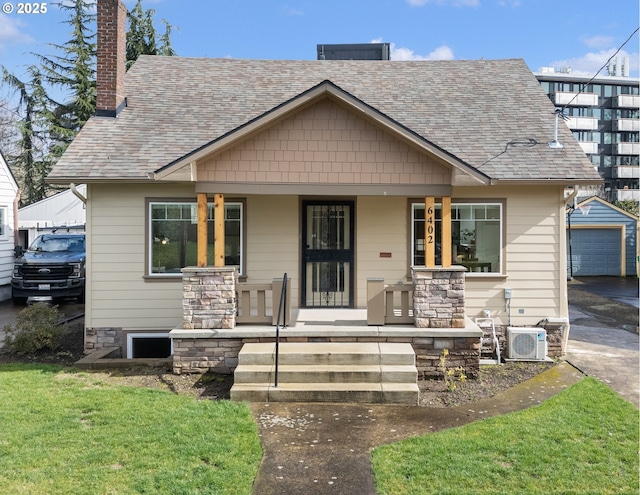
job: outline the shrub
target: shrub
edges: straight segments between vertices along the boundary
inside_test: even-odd
[[[448,362],[449,350],[445,348],[442,351],[440,358],[440,369],[443,375],[443,378],[449,392],[453,392],[457,387],[456,381],[464,382],[467,377],[462,366],[450,367]]]
[[[4,344],[8,350],[20,354],[28,354],[44,349],[54,350],[59,346],[61,339],[65,332],[64,326],[59,323],[62,316],[57,306],[50,307],[44,303],[36,303],[27,307],[18,313],[15,325],[6,325],[4,329],[5,335]]]

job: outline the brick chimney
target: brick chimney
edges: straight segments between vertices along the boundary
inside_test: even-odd
[[[121,0],[97,0],[97,75],[96,116],[115,117],[126,104],[125,98],[126,46],[126,33],[127,11]]]

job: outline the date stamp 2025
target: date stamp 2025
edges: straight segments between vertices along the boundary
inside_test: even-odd
[[[9,14],[13,13],[20,14],[43,14],[47,13],[48,7],[47,2],[20,2],[16,3],[6,2],[2,4],[2,12],[5,14]]]

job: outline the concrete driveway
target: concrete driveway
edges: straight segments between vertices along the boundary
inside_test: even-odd
[[[616,301],[621,302],[639,308],[640,306],[640,300],[639,295],[640,291],[639,280],[637,277],[575,277],[573,281],[569,282],[570,286]]]
[[[639,316],[638,305],[638,278],[594,277],[576,279],[569,284],[570,329],[566,360],[585,374],[597,378],[637,407],[640,407],[640,339],[637,332]]]

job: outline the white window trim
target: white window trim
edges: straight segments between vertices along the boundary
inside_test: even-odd
[[[5,241],[9,240],[9,234],[10,230],[9,228],[8,221],[9,207],[6,205],[0,205],[0,209],[2,212],[2,218],[0,224],[1,231],[0,236],[0,241]]]

